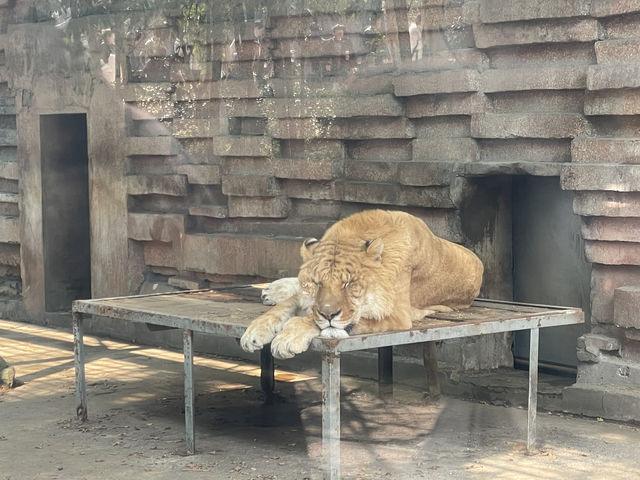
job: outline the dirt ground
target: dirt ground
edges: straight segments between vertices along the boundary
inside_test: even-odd
[[[261,404],[258,367],[226,358],[196,356],[196,456],[185,456],[181,353],[90,337],[86,341],[89,420],[83,424],[75,419],[74,377],[71,334],[65,331],[0,320],[0,355],[15,366],[20,385],[0,395],[0,480],[37,479],[288,479],[322,479],[321,449],[320,384],[317,372],[294,372],[278,371],[280,401],[271,407]],[[423,400],[421,392],[397,386],[393,401],[378,400],[374,382],[342,377],[342,466],[344,479],[595,479],[640,478],[640,461],[637,455],[640,432],[635,426],[540,412],[538,425],[539,451],[534,455],[525,454],[526,411],[444,398],[436,403]]]

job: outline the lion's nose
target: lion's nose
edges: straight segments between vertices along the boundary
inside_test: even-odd
[[[330,322],[341,313],[341,309],[337,309],[337,310],[328,305],[324,307],[319,309],[318,312],[323,318]]]

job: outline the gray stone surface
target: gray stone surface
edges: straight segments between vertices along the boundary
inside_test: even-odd
[[[614,294],[614,324],[619,327],[640,329],[640,285],[629,285],[616,288]],[[640,385],[640,378],[637,383]]]
[[[599,37],[598,24],[595,19],[587,18],[577,18],[562,20],[550,19],[545,21],[531,22],[484,24],[474,26],[474,37],[478,48],[489,48],[504,45],[533,44],[551,42],[556,43],[583,42],[596,41]]]

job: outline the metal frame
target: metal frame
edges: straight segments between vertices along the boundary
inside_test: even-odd
[[[377,348],[379,353],[379,377],[381,394],[388,395],[392,390],[393,381],[392,358],[392,346],[430,342],[448,339],[521,330],[530,330],[530,350],[528,416],[526,445],[529,452],[535,448],[538,371],[539,328],[581,323],[585,320],[581,309],[549,306],[529,305],[487,300],[477,300],[473,305],[506,312],[499,320],[448,321],[446,325],[428,326],[411,330],[353,336],[342,339],[327,339],[319,337],[313,340],[310,348],[322,354],[322,441],[325,469],[325,479],[336,480],[340,479],[340,354],[345,352]],[[193,332],[201,332],[221,336],[239,338],[246,328],[246,324],[236,324],[210,319],[205,320],[118,305],[119,300],[146,297],[147,296],[75,301],[72,307],[76,393],[76,414],[82,420],[87,420],[87,401],[84,364],[83,315],[95,315],[174,328],[181,328],[184,334],[185,408],[185,434],[187,453],[195,454],[193,364]],[[273,401],[274,383],[274,364],[269,345],[265,345],[260,356],[261,366],[261,385],[265,393],[265,402]],[[433,343],[426,343],[425,348],[425,358],[432,360]],[[185,295],[200,291],[179,293]]]

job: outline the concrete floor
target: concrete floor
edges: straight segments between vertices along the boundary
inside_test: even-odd
[[[320,427],[320,383],[316,371],[296,372],[281,370],[278,374],[281,401],[273,406],[262,406],[259,390],[259,369],[245,362],[199,355],[196,359],[196,456],[184,456],[182,397],[182,353],[90,337],[86,339],[89,422],[81,424],[75,418],[72,340],[70,332],[0,320],[0,355],[16,368],[20,386],[0,394],[0,480],[33,479],[293,479],[322,479]],[[342,417],[342,458],[344,479],[593,479],[640,478],[640,461],[637,456],[640,431],[632,426],[539,411],[538,451],[534,456],[525,454],[526,411],[445,398],[437,402],[425,402],[417,388],[397,387],[392,402],[377,399],[375,383],[343,376]]]

